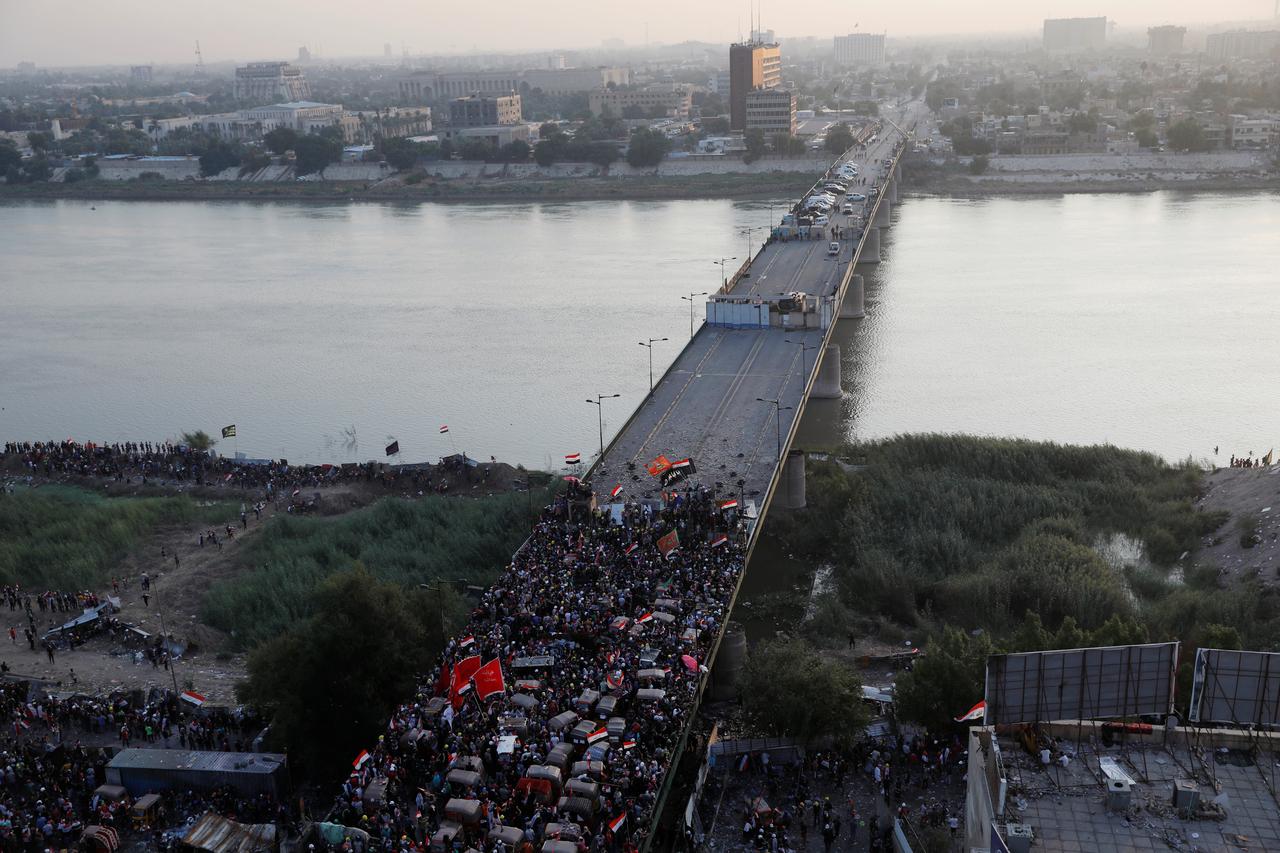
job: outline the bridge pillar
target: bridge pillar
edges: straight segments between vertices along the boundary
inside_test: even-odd
[[[894,172],[894,176],[895,180],[901,180],[902,170],[900,161],[895,165]]]
[[[780,494],[777,496],[783,509],[800,509],[806,507],[805,474],[805,452],[800,450],[793,450],[788,453],[779,485]]]
[[[839,345],[832,345],[826,346],[818,368],[818,373],[810,394],[812,399],[838,399],[842,396],[841,387],[841,362]]]
[[[886,228],[891,226],[891,215],[892,203],[888,195],[889,189],[887,185],[882,188],[881,197],[873,223],[876,227]]]
[[[881,263],[880,246],[880,229],[875,227],[870,227],[867,232],[866,239],[859,257],[859,263],[876,264]]]
[[[736,698],[737,688],[747,657],[747,646],[745,633],[741,625],[735,622],[730,622],[727,627],[713,665],[711,691],[714,701],[728,701]]]
[[[888,186],[889,194],[889,199],[892,203],[897,204],[899,200],[899,180],[896,178],[890,182]]]
[[[865,292],[864,277],[860,274],[854,274],[851,278],[839,310],[838,319],[857,319],[865,316]]]

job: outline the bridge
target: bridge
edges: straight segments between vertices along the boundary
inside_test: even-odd
[[[704,323],[584,476],[601,504],[611,503],[610,493],[620,483],[631,497],[660,497],[662,487],[645,466],[660,455],[670,460],[690,459],[696,468],[692,481],[715,485],[722,495],[736,494],[748,518],[746,560],[749,562],[760,529],[760,522],[775,500],[783,508],[802,508],[805,505],[804,453],[790,448],[808,400],[841,397],[841,353],[831,340],[838,321],[864,317],[864,276],[858,270],[879,262],[882,233],[892,222],[892,209],[899,199],[900,155],[924,104],[914,99],[889,119],[881,135],[863,149],[847,152],[832,165],[832,172],[844,161],[859,164],[866,187],[849,187],[870,196],[853,217],[832,215],[830,224],[807,238],[779,228],[717,293],[708,296]],[[687,725],[665,776],[655,818],[660,820],[692,727]],[[693,710],[718,674],[713,667],[725,637],[726,619],[705,660],[713,678],[703,678]],[[840,242],[838,253],[830,254],[830,242]],[[737,589],[725,612],[731,613]]]

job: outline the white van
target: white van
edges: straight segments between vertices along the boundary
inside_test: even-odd
[[[830,256],[838,256],[840,252],[840,242],[833,241],[829,243],[828,254]]]

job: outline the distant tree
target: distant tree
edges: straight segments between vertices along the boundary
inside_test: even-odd
[[[40,155],[32,158],[27,161],[23,169],[28,180],[32,182],[39,182],[48,181],[52,175],[52,168],[44,156]]]
[[[230,167],[238,165],[240,160],[240,152],[236,146],[223,142],[214,142],[199,157],[201,175],[208,177],[215,175]]]
[[[211,449],[217,442],[209,434],[202,430],[198,430],[191,432],[183,432],[179,441],[183,444],[194,450],[201,451],[206,451]]]
[[[21,166],[22,158],[14,142],[9,139],[0,139],[0,173],[4,173],[11,167],[18,168]]]
[[[647,112],[645,117],[651,119],[663,119],[667,117],[668,111],[666,107],[661,105],[653,105]]]
[[[797,738],[807,743],[818,737],[830,736],[843,743],[857,742],[870,718],[862,699],[861,685],[856,672],[844,663],[823,658],[802,639],[764,641],[751,651],[740,683],[740,693],[744,712],[758,730],[768,735]]]
[[[501,159],[506,162],[513,163],[524,163],[528,161],[532,149],[528,143],[522,140],[515,140],[502,147],[500,151]]]
[[[982,175],[988,170],[989,164],[989,158],[985,155],[977,155],[972,158],[969,164],[969,173],[975,175]]]
[[[717,116],[712,117],[702,119],[701,124],[703,130],[706,134],[716,136],[726,135],[730,132],[729,119]]]
[[[554,122],[544,122],[539,128],[539,139],[545,140],[557,135],[562,135],[562,132],[558,124]]]
[[[477,139],[473,139],[467,141],[462,144],[459,150],[459,155],[462,160],[471,161],[486,161],[492,158],[495,152],[494,148],[485,141]]]
[[[1154,131],[1147,127],[1140,127],[1134,131],[1135,138],[1139,146],[1143,148],[1157,148],[1159,143],[1158,137]]]
[[[278,155],[284,154],[287,150],[292,150],[299,138],[297,132],[291,128],[281,127],[268,132],[263,137],[263,141],[269,150]]]
[[[764,156],[767,150],[767,144],[763,131],[758,129],[754,129],[746,132],[744,136],[744,140],[746,148],[746,152],[743,159],[747,163],[752,163]]]
[[[622,109],[622,119],[637,120],[646,118],[646,112],[643,107],[636,105],[628,105]]]
[[[27,143],[33,152],[39,153],[52,150],[55,146],[55,141],[51,133],[45,132],[29,132],[27,135]]]
[[[637,168],[646,168],[658,165],[670,150],[671,146],[670,140],[663,133],[647,128],[638,128],[631,134],[627,154],[627,160],[630,165]]]
[[[391,166],[399,171],[411,169],[418,159],[425,154],[424,146],[418,143],[414,143],[404,138],[394,137],[383,139],[380,144],[382,155]]]
[[[309,134],[298,138],[293,147],[295,158],[296,173],[300,176],[319,172],[329,165],[340,160],[342,152],[341,143],[332,138],[317,134]]]
[[[564,157],[566,145],[566,139],[561,133],[550,137],[544,136],[534,147],[534,158],[538,165],[548,167]]]
[[[839,124],[829,130],[826,139],[825,146],[827,151],[834,154],[841,154],[854,145],[854,137],[849,127],[844,124]]]
[[[804,142],[796,137],[788,133],[777,134],[772,138],[771,143],[774,151],[779,154],[785,156],[794,156],[803,155],[806,150]]]
[[[240,165],[240,172],[241,176],[251,174],[259,171],[270,165],[272,161],[270,156],[267,152],[257,149],[246,149],[241,158]]]
[[[876,101],[870,100],[858,100],[853,105],[854,114],[866,116],[875,116],[879,115],[879,107]]]
[[[1097,119],[1096,114],[1089,114],[1077,112],[1071,115],[1068,122],[1068,128],[1071,133],[1094,133],[1097,129]]]
[[[385,731],[386,720],[398,704],[413,694],[415,674],[426,670],[444,645],[444,629],[457,622],[461,609],[456,597],[445,588],[443,598],[379,581],[358,564],[354,569],[329,576],[316,590],[312,598],[312,617],[259,647],[249,656],[247,680],[236,686],[237,698],[264,711],[271,718],[271,742],[288,749],[291,765],[296,760],[303,771],[317,778],[347,766],[355,754]]]
[[[1203,130],[1197,121],[1188,117],[1169,127],[1166,135],[1170,147],[1177,151],[1205,151],[1208,147],[1204,139]]]

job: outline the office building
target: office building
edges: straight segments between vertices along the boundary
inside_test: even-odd
[[[650,86],[634,88],[597,89],[589,93],[589,108],[593,116],[603,116],[607,113],[615,117],[627,118],[638,117],[671,117],[685,119],[689,117],[692,104],[692,87],[682,84],[658,84]],[[635,114],[638,109],[642,115]]]
[[[1211,60],[1223,62],[1233,60],[1271,58],[1280,57],[1280,31],[1232,31],[1222,33],[1210,34],[1206,40],[1206,54]]]
[[[746,97],[749,92],[756,89],[778,87],[781,82],[781,58],[778,44],[745,43],[730,45],[730,126],[732,130],[744,131],[746,126]]]
[[[797,127],[796,108],[796,95],[787,89],[775,88],[754,90],[746,94],[746,131],[761,130],[767,138],[779,134],[795,135]]]
[[[858,33],[834,37],[835,60],[838,65],[847,66],[879,66],[885,64],[885,34]]]
[[[236,68],[235,78],[235,98],[242,101],[263,101],[278,100],[291,102],[308,100],[311,95],[310,86],[301,68],[286,62],[259,62]]]
[[[1103,17],[1083,18],[1045,19],[1043,23],[1043,46],[1046,51],[1055,52],[1068,52],[1098,49],[1105,46],[1107,30],[1107,19]]]
[[[454,127],[487,127],[519,124],[521,120],[521,97],[514,93],[501,96],[474,95],[451,100],[449,104],[450,125]]]
[[[1150,53],[1159,56],[1166,56],[1179,53],[1183,50],[1186,27],[1166,25],[1148,28],[1148,49]]]
[[[130,73],[131,82],[136,83],[151,83],[153,80],[153,67],[150,65],[137,65],[131,66]]]

